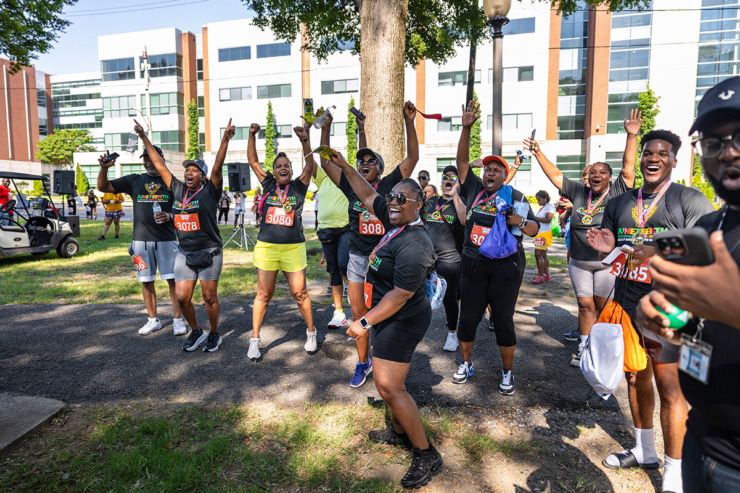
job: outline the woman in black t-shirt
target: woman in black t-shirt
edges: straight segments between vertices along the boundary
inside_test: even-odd
[[[221,343],[218,328],[220,305],[217,295],[218,281],[223,261],[222,242],[216,216],[223,183],[222,168],[230,139],[234,136],[236,130],[229,119],[211,173],[210,180],[206,178],[207,166],[202,160],[187,160],[183,162],[185,168],[184,181],[176,179],[166,166],[164,159],[154,148],[143,129],[137,121],[134,129],[145,146],[148,154],[167,187],[172,190],[174,199],[172,210],[180,248],[175,260],[175,282],[177,298],[184,316],[192,330],[182,349],[192,352],[205,342],[203,351],[212,352],[217,351]],[[192,297],[199,278],[210,326],[210,333],[206,334],[199,326]]]
[[[431,307],[425,291],[425,280],[435,261],[434,249],[420,216],[424,203],[423,191],[414,180],[409,178],[402,179],[385,198],[381,197],[365,179],[338,154],[331,161],[341,169],[355,193],[370,213],[379,218],[387,232],[369,255],[369,265],[364,285],[365,303],[369,311],[361,318],[353,322],[347,330],[349,336],[356,338],[366,335],[369,330],[373,330],[373,352],[372,363],[376,388],[390,410],[393,429],[373,431],[369,434],[371,440],[413,447],[413,461],[410,469],[400,482],[405,487],[418,487],[426,483],[443,462],[440,455],[427,439],[416,404],[405,388],[405,382],[414,350],[425,334],[431,321]]]
[[[269,303],[274,293],[278,272],[282,271],[288,281],[289,289],[307,325],[305,350],[313,354],[317,349],[317,333],[313,323],[312,306],[306,287],[306,273],[307,261],[302,219],[302,212],[306,194],[313,173],[314,163],[308,132],[304,127],[296,126],[293,130],[301,142],[305,163],[301,174],[297,179],[293,179],[292,163],[284,153],[279,153],[273,163],[273,172],[266,172],[260,165],[256,149],[256,135],[260,128],[257,123],[250,125],[247,156],[249,163],[263,190],[260,206],[262,210],[260,227],[254,252],[254,265],[257,270],[257,291],[252,310],[253,330],[247,355],[250,359],[257,359],[261,356],[260,349],[261,345],[260,332]]]

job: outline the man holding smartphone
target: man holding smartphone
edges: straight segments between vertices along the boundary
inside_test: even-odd
[[[133,198],[133,222],[134,226],[133,239],[129,251],[138,273],[138,278],[142,285],[142,292],[148,315],[148,322],[138,330],[140,335],[147,335],[162,328],[157,313],[155,282],[157,269],[160,274],[160,279],[167,280],[174,314],[173,327],[174,335],[183,335],[187,332],[175,291],[175,279],[174,262],[178,247],[174,226],[170,216],[173,200],[173,193],[167,188],[145,149],[142,155],[145,172],[141,174],[134,174],[108,181],[108,169],[115,164],[116,158],[107,153],[99,158],[100,170],[97,182],[98,191],[109,193],[127,193]],[[163,151],[155,146],[156,152],[163,157]]]
[[[736,300],[740,289],[740,182],[740,77],[732,77],[709,89],[699,103],[696,120],[689,133],[700,132],[693,146],[700,155],[705,174],[719,197],[726,201],[726,206],[701,218],[696,224],[709,233],[715,262],[706,266],[681,265],[661,258],[654,258],[648,270],[654,281],[654,291],[642,298],[638,312],[638,324],[675,344],[681,344],[680,387],[691,408],[687,423],[688,432],[683,443],[683,490],[693,492],[740,491],[740,394],[737,387],[740,374],[740,306]],[[694,318],[681,332],[668,329],[668,320],[657,311],[657,306],[669,314],[673,308],[670,303],[692,313]]]
[[[665,130],[653,130],[642,136],[641,144],[640,169],[644,178],[643,184],[639,189],[628,191],[609,200],[606,206],[600,229],[587,230],[587,240],[590,246],[599,252],[609,254],[618,246],[624,253],[613,262],[611,273],[616,276],[614,298],[634,321],[638,302],[652,287],[646,261],[656,253],[652,238],[656,232],[693,226],[700,217],[714,209],[702,192],[671,182],[672,172],[677,163],[676,156],[681,144],[680,138],[672,132]],[[688,407],[678,385],[678,370],[679,352],[676,347],[645,331],[642,340],[650,361],[643,371],[626,373],[630,408],[635,428],[636,444],[634,448],[609,455],[602,463],[610,469],[633,468],[656,469],[662,466],[655,449],[653,421],[654,407],[653,374],[661,402],[660,419],[664,438],[665,466],[661,491],[682,491],[681,474],[682,445],[685,433]]]

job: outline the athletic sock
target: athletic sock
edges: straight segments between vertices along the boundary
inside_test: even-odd
[[[674,459],[666,455],[664,456],[665,462],[665,466],[662,483],[661,491],[668,491],[676,493],[683,493],[681,468],[682,460],[680,459]]]
[[[158,321],[158,318],[156,317],[153,318],[149,317],[148,318],[149,321],[154,322]]]
[[[631,451],[640,464],[653,463],[658,460],[657,454],[655,448],[654,428],[646,429],[641,429],[635,428],[636,446]]]

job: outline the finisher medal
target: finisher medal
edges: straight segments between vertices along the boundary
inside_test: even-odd
[[[363,212],[361,216],[363,221],[366,222],[368,222],[370,219],[370,213],[366,211],[367,212]]]
[[[637,232],[632,235],[631,241],[632,245],[636,245],[634,246],[645,244],[643,243],[647,240],[645,233],[644,235],[641,230],[638,230]]]
[[[283,204],[283,208],[286,213],[290,213],[292,211],[292,207],[290,203],[286,202]]]
[[[473,211],[471,210],[473,209],[469,210],[466,216],[466,219],[469,220],[471,219],[472,213]]]
[[[584,213],[581,220],[582,224],[587,225],[591,225],[593,221],[593,216],[589,214],[586,214]]]
[[[441,216],[439,212],[437,211],[436,211],[431,215],[431,219],[434,220],[441,220]]]

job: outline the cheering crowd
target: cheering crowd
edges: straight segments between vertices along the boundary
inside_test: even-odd
[[[331,117],[321,126],[321,153],[313,154],[308,122],[294,128],[305,158],[299,176],[294,177],[293,164],[283,152],[278,154],[269,172],[260,165],[256,149],[257,123],[249,128],[248,161],[263,190],[255,206],[260,222],[253,263],[257,273],[257,292],[252,307],[252,329],[247,358],[261,359],[261,330],[281,270],[306,325],[305,350],[312,355],[319,349],[311,302],[306,287],[306,250],[301,213],[312,179],[321,197],[316,226],[330,280],[334,310],[328,329],[344,329],[356,346],[358,360],[349,386],[361,387],[370,375],[391,413],[392,428],[370,431],[369,439],[412,449],[412,464],[400,484],[412,488],[426,484],[442,465],[442,458],[427,438],[416,403],[404,386],[415,349],[432,322],[432,300],[441,295],[448,331],[442,350],[461,353],[460,364],[449,372],[453,383],[464,384],[475,372],[472,356],[477,327],[486,312],[502,359],[498,390],[504,396],[515,394],[516,305],[525,270],[524,237],[534,237],[537,276],[531,281],[539,285],[550,280],[547,250],[553,235],[550,227],[555,211],[545,190],[535,193],[539,211],[534,211],[524,194],[509,184],[519,166],[519,158],[511,165],[499,155],[469,161],[471,128],[480,115],[472,100],[462,109],[462,127],[455,164],[445,168],[438,188],[424,171],[411,178],[419,158],[415,105],[403,104],[407,157],[384,177],[384,158],[366,142],[364,116],[358,116],[359,147],[352,164],[330,147]],[[621,170],[615,171],[606,162],[591,163],[581,181],[568,179],[544,154],[533,138],[522,142],[563,197],[558,203],[568,211],[568,270],[577,301],[578,329],[563,336],[580,344],[571,364],[578,367],[589,350],[590,332],[603,309],[613,300],[637,329],[647,364],[625,373],[636,447],[608,455],[602,465],[612,469],[664,467],[661,491],[740,491],[740,393],[738,388],[740,316],[734,296],[740,285],[740,163],[740,77],[731,78],[710,89],[699,104],[693,133],[706,175],[726,205],[718,212],[701,192],[670,181],[682,139],[670,130],[652,130],[638,140],[642,119],[636,110],[625,120],[626,142]],[[136,267],[149,319],[139,331],[143,336],[160,329],[154,285],[157,270],[168,281],[176,335],[189,334],[182,349],[214,352],[220,347],[218,283],[224,258],[216,213],[228,211],[228,196],[224,196],[222,168],[235,127],[228,121],[211,173],[203,160],[185,160],[183,181],[166,168],[162,150],[152,144],[138,122],[134,129],[146,147],[142,157],[146,172],[109,181],[106,173],[116,160],[101,155],[98,190],[107,194],[129,193],[134,201],[134,230],[130,253]],[[653,234],[696,226],[710,232],[714,262],[704,266],[682,265],[656,256]],[[658,390],[665,453],[662,461],[655,449],[653,380]],[[200,328],[191,298],[200,280],[210,331]],[[667,328],[676,305],[694,315],[681,333]],[[347,319],[342,302],[345,281],[348,286],[351,321]],[[635,189],[637,152],[643,184]],[[601,262],[606,256],[617,257],[611,265]],[[476,354],[490,349],[477,345]]]

